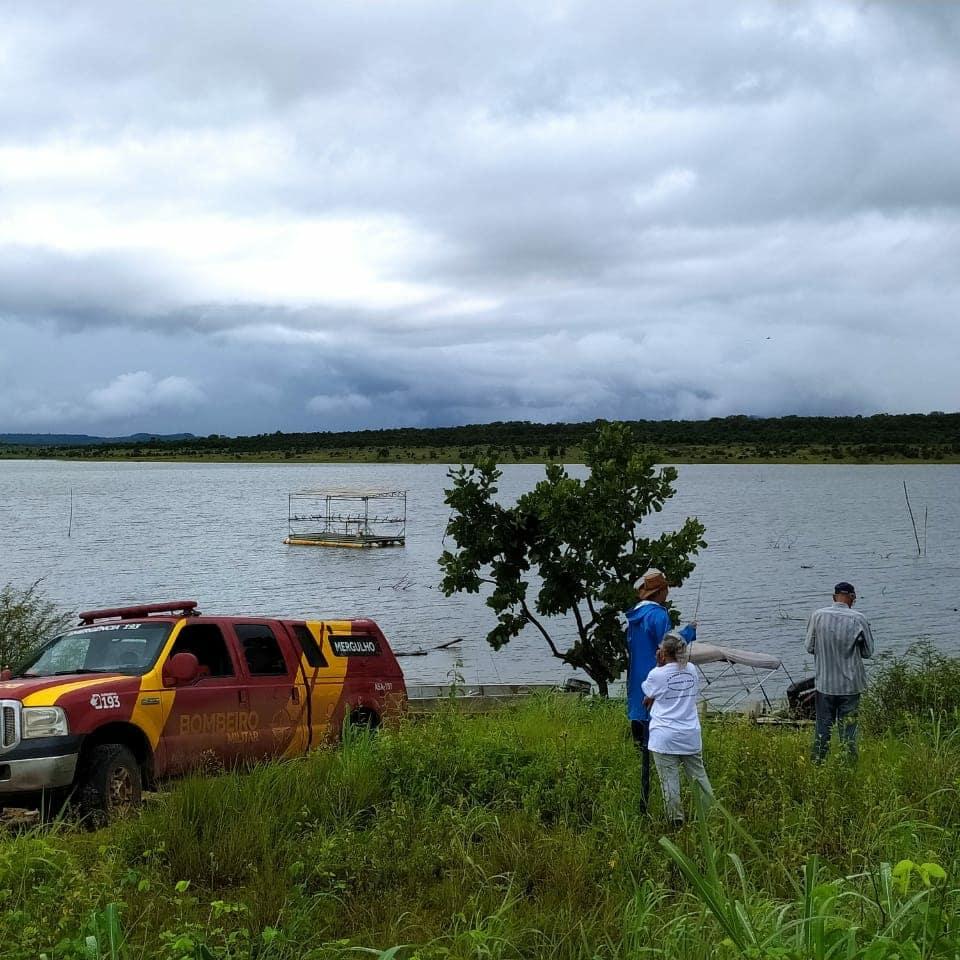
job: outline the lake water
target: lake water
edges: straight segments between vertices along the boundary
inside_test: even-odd
[[[495,654],[483,640],[493,618],[479,596],[444,597],[437,587],[447,509],[442,501],[448,467],[440,465],[284,465],[77,463],[46,461],[0,461],[0,582],[23,587],[42,577],[45,594],[67,610],[169,599],[196,598],[204,612],[288,615],[321,618],[369,616],[377,620],[397,650],[430,647],[463,636],[457,647],[401,660],[410,682],[445,683],[457,673],[467,682],[561,681],[572,671],[551,657],[532,629]],[[654,534],[696,514],[705,525],[708,544],[690,581],[671,595],[684,616],[692,616],[699,595],[700,639],[779,654],[795,678],[811,672],[802,641],[807,614],[830,600],[832,585],[843,578],[857,585],[859,608],[871,619],[880,650],[900,652],[917,639],[928,638],[947,651],[960,652],[960,466],[895,466],[681,465],[675,498],[646,524]],[[408,490],[407,546],[367,551],[286,546],[288,492],[305,489],[373,486]],[[542,465],[504,466],[501,494],[509,502],[543,477]],[[907,484],[925,556],[919,557],[903,492]],[[560,637],[573,635],[569,625],[560,625]]]

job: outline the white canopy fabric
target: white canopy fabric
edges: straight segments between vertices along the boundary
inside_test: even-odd
[[[689,661],[698,665],[710,663],[728,663],[739,664],[760,669],[777,669],[783,665],[781,659],[772,655],[752,651],[748,651],[697,641],[691,643]]]

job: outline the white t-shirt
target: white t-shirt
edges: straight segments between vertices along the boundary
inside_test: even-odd
[[[649,729],[649,749],[656,753],[688,755],[699,753],[702,748],[701,731],[697,708],[697,697],[699,690],[699,676],[695,666],[689,663],[682,669],[675,663],[669,663],[650,671],[642,686],[645,695],[654,698]]]

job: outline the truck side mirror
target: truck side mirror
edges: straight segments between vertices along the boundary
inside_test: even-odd
[[[199,677],[200,669],[199,661],[195,654],[184,651],[175,654],[166,661],[162,671],[162,677],[164,686],[172,687],[189,684]]]

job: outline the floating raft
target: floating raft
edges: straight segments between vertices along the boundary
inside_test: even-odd
[[[402,546],[406,543],[404,535],[389,537],[335,534],[330,532],[322,531],[313,534],[290,535],[284,539],[284,544],[296,546],[321,546],[355,548],[367,548],[393,546]]]
[[[406,506],[407,490],[353,489],[334,489],[330,490],[307,490],[288,495],[288,534],[284,541],[286,545],[336,547],[359,549],[405,545]]]

